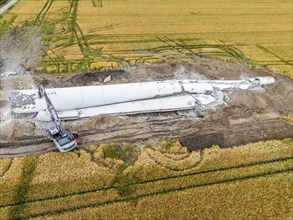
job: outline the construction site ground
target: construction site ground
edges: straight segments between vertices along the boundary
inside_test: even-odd
[[[293,115],[293,98],[292,81],[289,77],[262,69],[253,69],[241,64],[199,58],[194,63],[169,63],[149,65],[141,65],[119,70],[104,72],[81,73],[73,76],[46,74],[24,75],[5,77],[1,77],[1,98],[0,103],[1,117],[0,158],[22,156],[44,153],[55,150],[54,144],[50,142],[46,130],[49,123],[36,121],[30,116],[19,118],[11,116],[7,98],[11,90],[36,88],[37,83],[46,81],[46,88],[57,87],[96,85],[104,84],[105,78],[111,76],[111,80],[108,84],[174,79],[236,79],[241,79],[259,76],[272,76],[276,79],[274,84],[264,86],[264,89],[252,91],[239,91],[229,94],[230,100],[214,109],[207,110],[204,117],[200,118],[192,116],[180,115],[175,112],[145,114],[129,116],[100,116],[74,121],[66,121],[63,125],[79,135],[77,139],[79,148],[105,143],[120,142],[136,143],[141,142],[156,143],[168,136],[179,138],[182,144],[191,150],[218,145],[222,147],[236,146],[247,143],[265,140],[278,139],[293,137],[293,127],[283,119],[284,116]]]

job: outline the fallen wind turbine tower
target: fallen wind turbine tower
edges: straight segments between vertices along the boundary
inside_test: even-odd
[[[141,113],[160,112],[190,110],[194,111],[196,116],[202,116],[205,108],[222,103],[224,98],[223,93],[227,93],[239,90],[248,90],[260,88],[263,85],[274,83],[274,77],[257,77],[243,80],[195,80],[191,79],[185,80],[173,80],[135,83],[118,84],[94,86],[71,87],[46,89],[48,96],[52,102],[61,120],[70,120],[84,118],[99,115],[128,115]],[[47,109],[46,101],[38,96],[38,89],[30,90],[18,90],[11,92],[9,99],[12,113],[17,115],[28,114],[37,114],[35,119],[46,121],[51,120],[50,113]]]

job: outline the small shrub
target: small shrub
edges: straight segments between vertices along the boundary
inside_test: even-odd
[[[121,146],[117,144],[111,144],[104,148],[104,159],[109,158],[118,159],[123,161],[127,163],[134,160],[136,157],[136,153],[137,155],[135,148],[134,148],[135,146],[131,144],[128,144],[124,146]]]
[[[172,137],[167,136],[166,138],[165,136],[165,140],[160,146],[160,147],[166,150],[169,150],[173,145],[176,141],[177,140]]]

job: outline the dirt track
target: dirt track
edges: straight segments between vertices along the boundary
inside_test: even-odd
[[[17,77],[9,77],[2,79],[1,108],[3,113],[6,107],[5,96],[11,88],[23,89],[32,87],[45,78],[48,83],[47,87],[58,87],[97,84],[101,84],[106,77],[111,75],[112,79],[110,83],[133,82],[169,79],[175,78],[180,79],[186,78],[206,79],[237,79],[258,76],[273,76],[276,80],[275,84],[265,86],[263,91],[240,91],[229,95],[230,99],[226,105],[222,105],[217,108],[205,111],[205,118],[198,118],[181,116],[174,112],[170,113],[151,114],[120,117],[103,116],[72,122],[67,122],[63,125],[79,134],[78,142],[80,147],[109,142],[135,142],[146,141],[155,143],[167,136],[179,137],[182,143],[191,149],[197,149],[200,142],[204,148],[214,144],[222,146],[238,145],[255,141],[293,137],[293,127],[280,119],[286,115],[293,115],[293,99],[292,80],[287,77],[264,70],[251,69],[241,64],[200,59],[194,64],[170,64],[148,65],[139,66],[124,70],[100,73],[85,73],[70,77],[47,75],[37,75],[33,77],[28,76],[23,78]],[[27,155],[46,152],[54,149],[53,144],[47,139],[45,131],[47,123],[36,122],[30,118],[6,120],[7,114],[2,114],[0,150],[0,157],[10,157]]]

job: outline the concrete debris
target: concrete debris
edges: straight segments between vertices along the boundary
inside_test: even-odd
[[[36,104],[35,99],[36,101],[36,94],[27,94],[16,91],[12,91],[8,99],[10,103],[11,108],[27,108],[27,106],[32,106],[32,107]]]
[[[105,83],[110,82],[112,78],[111,79],[111,75],[110,75],[104,79],[103,83]]]

